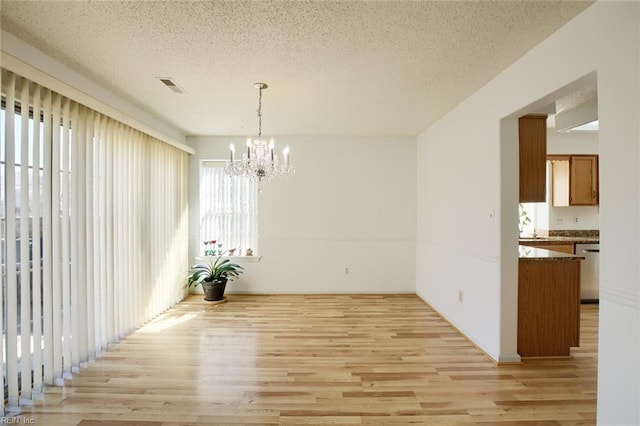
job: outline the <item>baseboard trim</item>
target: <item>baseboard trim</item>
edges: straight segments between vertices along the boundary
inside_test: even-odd
[[[462,336],[471,344],[488,358],[492,362],[497,366],[517,364],[521,364],[522,362],[520,355],[516,354],[508,355],[504,355],[500,354],[497,359],[495,358],[478,345],[445,317],[436,309],[421,297],[417,295],[421,300],[439,316]]]
[[[516,364],[520,364],[522,363],[522,359],[520,355],[516,354],[512,355],[500,355],[497,362],[498,365]]]

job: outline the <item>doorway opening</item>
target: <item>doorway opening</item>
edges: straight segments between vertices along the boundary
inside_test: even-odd
[[[514,306],[505,307],[506,317],[517,324],[506,324],[503,329],[513,330],[513,340],[517,342],[518,270],[518,246],[527,240],[527,246],[554,245],[553,251],[566,249],[567,253],[580,256],[583,248],[577,243],[599,243],[599,197],[596,193],[595,203],[571,202],[571,192],[575,178],[567,176],[566,187],[568,203],[564,205],[555,202],[552,195],[561,193],[560,172],[554,174],[552,158],[548,159],[543,177],[546,185],[544,198],[533,203],[520,203],[518,181],[515,176],[519,174],[518,118],[527,115],[546,116],[546,155],[567,158],[568,165],[589,156],[597,158],[599,154],[598,128],[581,129],[577,126],[589,123],[591,127],[597,118],[597,74],[595,71],[547,95],[506,117],[501,122],[501,169],[503,174],[513,179],[501,179],[502,206],[501,243],[503,297]],[[576,354],[584,350],[583,345],[596,345],[594,354],[597,358],[597,304],[585,309],[584,303],[581,308],[583,312],[587,309],[591,318],[595,315],[595,334],[575,348]],[[582,302],[598,302],[598,277],[589,276],[590,293],[581,295]],[[599,263],[597,256],[591,256],[590,269],[598,269]],[[593,333],[594,321],[590,320],[588,328]],[[526,227],[521,226],[523,218],[527,219]],[[569,165],[566,170],[576,173]]]

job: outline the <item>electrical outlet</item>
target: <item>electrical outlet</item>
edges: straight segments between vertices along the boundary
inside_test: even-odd
[[[457,298],[459,303],[463,303],[463,292],[462,290],[458,290],[458,293]]]
[[[350,268],[349,267],[345,267],[345,273],[347,276],[350,272]]]
[[[556,220],[556,224],[563,224],[564,222],[564,217],[557,217]]]
[[[575,217],[575,223],[579,223],[580,222],[580,218],[579,217]]]

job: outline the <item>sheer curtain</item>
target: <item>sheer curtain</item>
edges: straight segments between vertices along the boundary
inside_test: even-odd
[[[258,243],[258,184],[250,179],[235,176],[230,178],[224,171],[224,161],[202,161],[200,167],[200,237],[202,248],[200,254],[204,254],[205,247],[204,242],[214,240],[221,244],[222,250],[236,249],[235,255],[244,254],[249,247],[257,255]],[[208,248],[218,250],[218,246]]]
[[[0,321],[2,332],[0,352],[4,354],[3,377],[5,386],[0,386],[0,397],[13,407],[31,398],[33,392],[42,392],[44,384],[61,384],[95,355],[182,299],[184,274],[188,267],[187,244],[187,153],[3,68],[1,72],[2,94],[0,208],[2,223],[2,283]]]

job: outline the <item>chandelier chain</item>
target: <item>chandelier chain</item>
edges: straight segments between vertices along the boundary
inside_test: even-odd
[[[259,97],[258,108],[257,112],[259,124],[259,130],[258,135],[260,138],[261,134],[261,130],[262,116],[261,110],[262,104],[262,92],[263,88],[261,85],[259,88]]]

